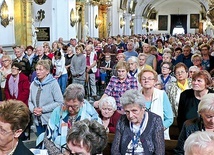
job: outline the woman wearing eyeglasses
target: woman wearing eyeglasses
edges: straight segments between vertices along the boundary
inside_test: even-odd
[[[68,131],[68,129],[72,129],[73,123],[85,119],[94,120],[98,121],[101,125],[101,120],[98,116],[98,114],[92,105],[86,100],[84,100],[85,92],[84,87],[80,84],[72,84],[67,87],[63,96],[64,98],[64,104],[55,108],[50,117],[47,127],[46,135],[47,135],[45,139],[44,138],[44,134],[38,137],[37,141],[37,145],[41,144],[41,143],[44,139],[44,144],[45,148],[48,150],[49,155],[54,155],[59,154],[63,152],[63,148],[66,144],[66,138]]]
[[[189,89],[192,87],[190,78],[189,80],[188,77],[188,69],[186,65],[184,63],[180,62],[181,63],[177,63],[174,68],[174,73],[177,80],[176,82],[171,83],[171,85],[169,85],[167,93],[168,96],[172,107],[173,112],[175,117],[177,117],[178,113],[178,107],[180,96],[180,95],[184,90]]]
[[[21,134],[22,134],[30,121],[29,109],[28,108],[23,102],[16,100],[6,100],[8,101],[3,101],[0,105],[0,154],[3,155],[33,155],[33,153],[27,148],[26,147],[20,139],[19,139]]]
[[[154,87],[157,81],[157,72],[151,69],[143,69],[138,75],[138,80],[142,87],[142,89],[141,91],[144,96],[146,101],[145,104],[147,110],[152,112],[160,116],[162,119],[164,127],[164,138],[166,139],[170,139],[169,134],[169,128],[170,126],[173,122],[173,114],[171,106],[167,95],[165,91],[164,90],[160,90]]]

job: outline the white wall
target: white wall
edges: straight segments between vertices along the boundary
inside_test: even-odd
[[[55,0],[51,0],[53,1],[47,1],[42,5],[37,5],[34,1],[33,4],[33,17],[34,19],[36,15],[37,17],[37,12],[41,9],[45,11],[45,17],[41,22],[35,22],[35,26],[38,27],[50,27],[50,42],[48,43],[51,43],[61,37],[65,40],[70,40],[70,38],[75,38],[77,35],[76,24],[73,28],[70,24],[70,12],[73,7],[74,11],[76,7],[76,3],[75,0],[59,0],[61,1]],[[41,45],[43,42],[44,41],[41,41],[37,42],[37,45]]]
[[[169,1],[162,1],[162,3],[157,3],[155,7],[156,11],[158,12],[157,16],[157,20],[155,21],[153,21],[153,33],[170,33],[170,28],[171,22],[170,24],[171,16],[169,15],[174,14],[172,15],[181,14],[186,14],[187,16],[187,33],[195,33],[195,29],[190,29],[190,14],[200,14],[200,9],[201,9],[198,3],[192,1],[182,0],[179,1],[173,0]],[[166,31],[158,31],[158,15],[168,15],[168,30]]]
[[[6,26],[6,28],[2,25],[0,23],[0,46],[4,46],[11,45],[15,44],[14,26],[14,20],[10,22],[8,26]],[[8,6],[9,12],[12,17],[14,17],[14,11],[13,13],[14,7],[14,0],[6,0],[6,2]],[[4,0],[0,0],[0,5],[2,5],[3,1]]]

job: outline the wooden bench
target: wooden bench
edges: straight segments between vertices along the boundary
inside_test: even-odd
[[[165,155],[171,155],[175,154],[173,153],[173,149],[175,148],[177,144],[177,140],[165,140]],[[103,155],[111,155],[111,146],[114,139],[114,134],[110,133],[108,135],[108,142],[106,147],[103,152]]]

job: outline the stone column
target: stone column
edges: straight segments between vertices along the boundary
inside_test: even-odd
[[[134,17],[134,34],[142,34],[142,16],[138,15]]]

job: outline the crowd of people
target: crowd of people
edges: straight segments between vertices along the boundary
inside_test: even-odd
[[[69,43],[65,43],[61,37],[51,45],[45,41],[42,46],[35,47],[13,46],[14,55],[10,56],[0,48],[1,56],[0,80],[1,84],[0,98],[3,102],[12,101],[10,102],[22,101],[29,110],[29,114],[36,127],[37,141],[37,148],[47,148],[49,154],[78,153],[78,149],[82,153],[97,154],[102,152],[106,145],[106,133],[110,132],[116,134],[112,146],[112,154],[165,154],[165,145],[164,140],[170,140],[169,128],[176,119],[180,133],[177,146],[174,154],[184,154],[184,148],[190,149],[185,142],[191,134],[197,131],[214,132],[214,126],[214,40],[201,34],[192,34],[172,36],[166,35],[151,35],[116,36],[103,39],[88,38],[86,42],[78,41],[74,38],[70,39]],[[26,140],[25,127],[20,127],[20,132],[20,140]],[[100,140],[101,146],[94,146],[93,141],[97,135],[103,136]],[[86,94],[93,99],[93,104],[86,99]],[[87,135],[92,138],[90,142],[81,135]],[[5,117],[0,120],[8,122]],[[91,134],[88,130],[96,132]],[[27,120],[26,126],[30,125]]]

